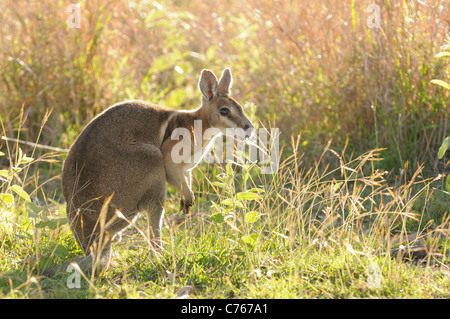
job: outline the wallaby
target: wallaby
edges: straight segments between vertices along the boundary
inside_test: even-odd
[[[242,128],[245,132],[245,137],[249,137],[254,127],[244,114],[243,107],[229,95],[232,79],[231,71],[228,67],[223,72],[219,82],[211,70],[206,69],[202,70],[198,85],[202,98],[201,106],[193,110],[176,110],[142,101],[127,101],[113,105],[100,114],[87,125],[70,148],[63,166],[62,182],[68,220],[77,241],[86,256],[75,260],[83,271],[91,271],[100,272],[108,267],[111,257],[111,241],[141,213],[146,213],[148,221],[148,235],[155,247],[160,246],[160,232],[166,196],[166,181],[181,193],[180,211],[188,214],[194,202],[194,195],[191,189],[191,170],[197,163],[185,163],[173,159],[172,152],[174,146],[181,141],[171,138],[175,129],[184,128],[190,131],[191,156],[201,143],[203,151],[205,146],[213,137],[199,140],[194,135],[194,121],[201,120],[203,133],[207,128],[216,128],[224,133],[227,128]],[[43,275],[50,276],[60,269],[65,271],[68,263],[45,270]]]

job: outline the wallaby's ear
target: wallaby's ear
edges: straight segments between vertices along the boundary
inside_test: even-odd
[[[218,92],[223,93],[228,95],[231,87],[233,78],[232,79],[231,70],[228,68],[226,68],[223,72],[218,85]]]
[[[202,70],[198,86],[201,92],[206,99],[206,100],[211,101],[213,97],[217,94],[217,79],[213,72],[207,69],[203,69],[205,70]]]

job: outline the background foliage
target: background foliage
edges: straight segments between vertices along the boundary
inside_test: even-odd
[[[67,22],[73,12],[67,11],[70,2],[61,0],[26,1],[0,0],[0,113],[1,135],[22,140],[0,140],[0,296],[11,298],[171,298],[178,297],[233,298],[450,298],[450,219],[449,141],[449,77],[448,55],[450,0],[392,1],[347,0],[285,1],[142,1],[108,0],[79,1],[81,15],[80,28],[69,28]],[[112,104],[128,99],[141,99],[174,108],[189,109],[199,106],[198,78],[202,68],[210,68],[217,74],[230,65],[234,75],[233,96],[244,104],[257,126],[280,128],[281,163],[277,174],[261,175],[258,165],[202,164],[193,173],[196,202],[191,217],[178,216],[179,195],[169,187],[163,231],[163,249],[155,253],[148,249],[145,218],[126,231],[122,242],[114,245],[114,265],[101,277],[83,277],[80,288],[69,287],[65,272],[54,278],[40,278],[44,265],[72,260],[82,253],[68,227],[60,182],[61,167],[65,152],[85,125],[97,114]],[[381,28],[370,28],[368,6],[374,3],[380,6]]]
[[[369,28],[367,22],[373,12],[367,11],[370,1],[265,1],[253,0],[244,2],[156,1],[80,1],[81,28],[67,28],[69,14],[65,1],[3,1],[2,2],[0,49],[0,108],[8,136],[14,136],[17,130],[19,111],[23,107],[29,120],[22,129],[23,139],[35,141],[41,121],[47,109],[53,110],[40,139],[45,144],[68,147],[82,127],[96,114],[113,103],[127,99],[142,99],[178,108],[192,108],[200,103],[197,81],[201,68],[210,68],[218,74],[225,66],[231,66],[235,75],[234,96],[242,102],[253,103],[257,106],[256,117],[267,125],[281,127],[285,143],[289,142],[291,134],[302,132],[304,150],[316,156],[330,138],[342,147],[348,137],[350,148],[360,153],[375,147],[385,147],[383,164],[387,170],[403,168],[406,161],[413,165],[424,162],[428,171],[437,173],[448,159],[437,161],[436,151],[448,133],[448,104],[449,92],[428,82],[433,79],[449,79],[447,59],[435,58],[449,29],[449,1],[380,1],[381,28]]]

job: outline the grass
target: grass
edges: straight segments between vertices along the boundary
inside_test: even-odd
[[[380,2],[381,29],[367,27],[367,1],[248,1],[208,2],[152,1],[134,2],[117,0],[81,1],[81,29],[68,29],[66,6],[62,1],[19,2],[7,0],[2,3],[0,41],[0,119],[2,135],[11,139],[0,143],[0,298],[175,298],[183,289],[192,298],[450,298],[450,277],[449,152],[438,151],[449,131],[448,104],[449,90],[429,82],[435,78],[448,83],[448,62],[444,54],[436,55],[448,36],[448,7],[437,0]],[[67,224],[60,183],[61,166],[67,149],[87,122],[107,106],[126,99],[142,99],[172,107],[189,109],[198,105],[197,79],[202,68],[212,68],[217,73],[231,65],[235,78],[232,95],[244,104],[258,127],[280,127],[280,167],[275,175],[263,175],[258,164],[200,164],[193,173],[196,201],[191,218],[178,216],[179,195],[169,187],[163,231],[163,250],[150,252],[145,234],[145,217],[125,231],[122,241],[113,245],[115,255],[111,266],[102,277],[80,277],[79,288],[71,287],[71,273],[62,273],[53,278],[40,278],[43,266],[70,260],[82,254]],[[56,147],[48,150],[32,143]]]
[[[349,148],[361,154],[369,149],[384,148],[382,167],[388,171],[402,169],[407,160],[415,169],[424,162],[428,174],[440,174],[449,158],[438,160],[435,154],[449,132],[448,111],[448,91],[429,82],[434,79],[448,80],[447,58],[435,58],[449,31],[447,6],[436,0],[419,3],[408,1],[374,2],[380,6],[381,25],[379,29],[369,27],[367,7],[374,1],[328,1],[324,3],[305,1],[284,1],[273,3],[259,0],[203,3],[172,1],[133,2],[122,0],[104,0],[95,5],[87,1],[79,1],[81,16],[80,28],[68,28],[69,15],[66,3],[53,1],[23,2],[8,0],[3,4],[0,19],[4,21],[0,39],[0,111],[8,136],[16,136],[20,109],[24,106],[31,122],[22,132],[24,140],[36,142],[39,126],[47,109],[54,110],[47,126],[40,136],[40,143],[68,148],[87,121],[109,105],[128,99],[141,99],[175,108],[192,108],[198,105],[200,94],[197,89],[198,76],[202,68],[211,68],[217,74],[226,66],[231,66],[236,80],[232,94],[239,100],[257,105],[257,117],[265,123],[275,123],[281,129],[283,144],[289,144],[291,136],[303,132],[303,152],[313,162],[330,138],[343,147],[348,137]]]
[[[3,194],[11,195],[15,205],[2,204],[0,290],[3,298],[175,298],[182,287],[189,287],[189,298],[448,298],[450,294],[449,243],[450,219],[448,213],[448,194],[439,178],[424,179],[418,171],[413,179],[391,186],[385,177],[386,173],[374,169],[374,163],[380,160],[380,150],[373,150],[347,162],[344,155],[328,148],[323,153],[331,152],[341,160],[340,165],[320,171],[318,162],[310,168],[296,152],[282,162],[278,174],[260,175],[259,167],[253,164],[219,166],[211,170],[198,170],[196,177],[202,189],[195,188],[199,201],[192,217],[182,218],[172,212],[176,209],[177,196],[170,190],[163,232],[163,250],[151,252],[144,237],[146,221],[142,219],[126,231],[121,242],[114,245],[115,256],[109,270],[102,277],[80,278],[79,288],[69,288],[70,273],[62,273],[51,279],[39,279],[40,267],[46,263],[59,263],[81,254],[64,218],[64,206],[50,199],[44,205],[13,189],[23,170],[3,185]],[[402,246],[408,248],[425,248],[428,253],[417,259],[395,254],[393,250]],[[36,164],[32,159],[23,156],[28,165]],[[11,170],[17,171],[21,164]]]

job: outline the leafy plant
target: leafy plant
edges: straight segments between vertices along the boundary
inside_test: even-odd
[[[18,148],[18,155],[15,163],[8,169],[0,170],[0,176],[2,183],[1,190],[2,188],[2,193],[0,193],[0,200],[2,204],[8,207],[15,205],[19,205],[19,200],[13,194],[17,195],[26,202],[31,202],[30,196],[19,184],[21,180],[18,174],[23,170],[25,166],[30,164],[34,159],[31,157],[26,156],[20,148]],[[0,151],[0,157],[6,154]]]
[[[262,196],[259,194],[264,194],[264,189],[258,188],[254,188],[236,193],[234,181],[236,181],[236,177],[232,169],[232,164],[231,162],[226,165],[226,173],[222,173],[216,176],[218,181],[212,183],[212,185],[218,187],[226,196],[226,198],[221,200],[219,204],[212,202],[215,212],[210,217],[213,222],[220,224],[227,224],[233,229],[238,230],[243,227],[251,232],[252,224],[258,221],[262,215],[258,212],[253,210],[247,211],[247,202],[262,200]],[[258,240],[258,234],[252,233],[242,235],[240,239],[242,242],[254,247]],[[245,163],[242,167],[242,175],[244,178],[242,182],[245,185],[251,169],[255,166],[255,164],[249,165]],[[239,218],[242,214],[244,218]]]
[[[435,55],[436,58],[446,57],[450,57],[450,35],[448,36],[447,37],[446,44],[441,47],[442,51]],[[443,157],[445,153],[450,147],[450,136],[449,136],[444,139],[444,140],[438,151],[438,157],[439,159],[443,158]],[[450,90],[450,84],[442,80],[436,79],[434,79],[430,81],[431,83],[439,85],[444,88],[448,90]]]
[[[9,169],[0,170],[1,187],[0,200],[0,215],[5,218],[5,223],[12,226],[8,228],[12,231],[6,235],[28,242],[33,242],[40,238],[39,242],[44,243],[43,251],[52,252],[56,257],[65,258],[68,254],[68,249],[52,240],[52,232],[68,222],[66,218],[50,218],[47,215],[49,206],[37,204],[33,201],[29,193],[25,190],[23,186],[29,166],[38,162],[32,157],[26,155],[18,145],[16,159]],[[41,258],[41,263],[46,264],[52,258]],[[0,156],[5,156],[5,153],[0,152]]]

